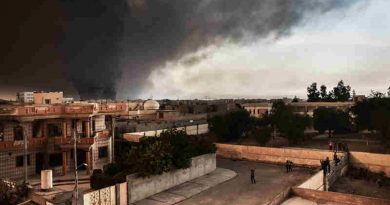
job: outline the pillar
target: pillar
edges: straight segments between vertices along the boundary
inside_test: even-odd
[[[88,166],[86,168],[87,174],[90,175],[90,169],[92,164],[91,161],[91,153],[92,152],[88,151],[86,153],[86,162]]]
[[[85,124],[86,136],[88,139],[91,135],[90,124],[89,120],[84,122]]]
[[[67,169],[67,152],[63,151],[62,154],[62,161],[63,171],[63,175],[66,175]]]
[[[62,123],[62,130],[63,138],[66,138],[67,136],[67,127],[65,119]]]

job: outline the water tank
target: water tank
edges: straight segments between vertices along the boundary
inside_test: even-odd
[[[41,173],[41,189],[44,190],[48,190],[53,188],[53,181],[52,174],[52,170],[42,170]]]

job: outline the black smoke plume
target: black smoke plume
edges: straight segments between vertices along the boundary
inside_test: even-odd
[[[150,72],[168,61],[175,61],[186,55],[208,46],[227,42],[234,43],[243,43],[270,36],[276,39],[289,34],[294,27],[303,24],[308,20],[320,18],[324,14],[332,10],[348,8],[359,0],[330,0],[126,0],[62,0],[65,18],[64,31],[60,47],[64,57],[65,72],[83,99],[98,98],[116,98],[117,83],[121,80],[126,82],[126,87],[120,89],[128,91],[125,96],[134,97],[142,92]]]

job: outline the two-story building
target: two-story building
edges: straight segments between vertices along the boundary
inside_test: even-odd
[[[16,179],[37,174],[43,169],[52,169],[55,175],[63,175],[70,171],[74,171],[74,162],[73,149],[74,135],[77,139],[77,164],[88,163],[87,172],[94,169],[100,169],[112,160],[112,144],[111,127],[114,117],[128,113],[128,108],[126,103],[109,103],[105,104],[89,103],[81,103],[79,104],[26,105],[9,105],[0,107],[0,178],[11,178]]]

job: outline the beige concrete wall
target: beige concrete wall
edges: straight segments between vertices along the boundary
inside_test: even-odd
[[[131,175],[127,176],[128,190],[128,202],[131,203],[138,201],[165,190],[209,173],[216,169],[216,158],[215,154],[206,154],[193,158],[190,167],[186,169],[175,170],[158,175],[147,177],[137,177],[136,174]]]
[[[373,172],[379,173],[380,172],[384,172],[389,178],[390,176],[390,155],[388,154],[380,154],[361,152],[351,152],[351,162],[353,166],[358,167],[363,167],[368,169]]]
[[[388,205],[390,204],[390,200],[375,198],[356,195],[347,194],[335,192],[328,192],[309,189],[306,189],[297,187],[293,187],[292,190],[293,194],[302,198],[315,201],[332,202],[343,204],[352,205]]]
[[[318,190],[322,191],[323,189],[324,175],[322,170],[318,172],[310,178],[304,182],[300,185],[297,187],[302,188],[309,189]]]
[[[329,159],[333,159],[333,152],[325,150],[306,149],[296,148],[276,148],[253,146],[236,145],[224,144],[216,144],[217,148],[217,156],[228,158],[237,159],[242,159],[258,161],[265,162],[277,163],[281,163],[285,164],[286,160],[291,160],[294,164],[315,167],[320,167],[320,159],[324,159],[325,157],[329,157]]]
[[[34,104],[46,104],[45,101],[46,100],[50,100],[50,103],[48,104],[57,104],[62,103],[63,99],[63,92],[35,92],[37,93],[33,93],[34,100]]]

